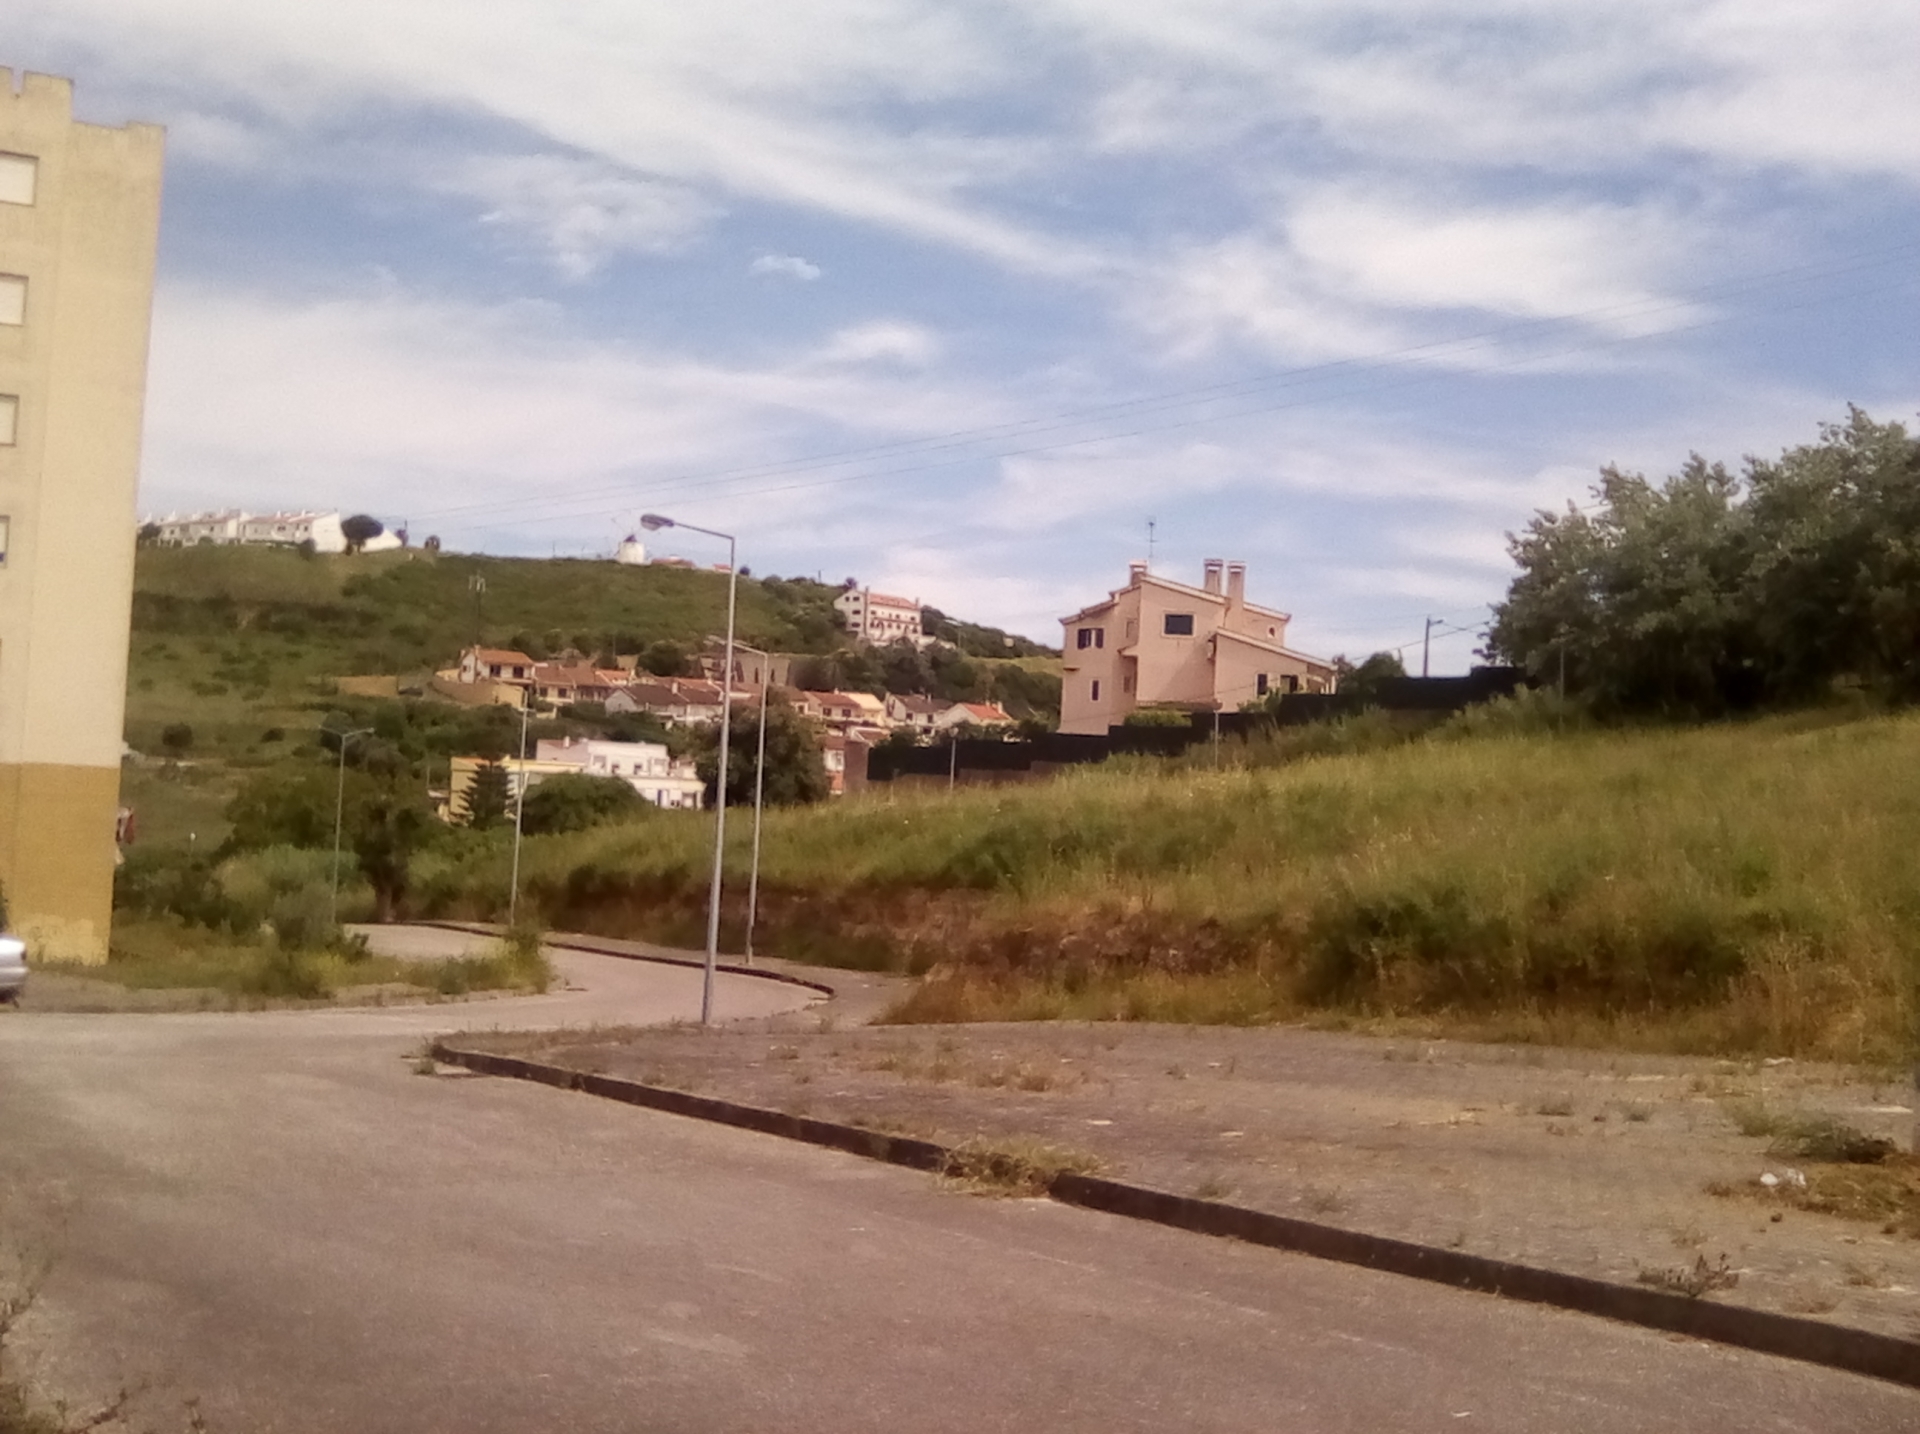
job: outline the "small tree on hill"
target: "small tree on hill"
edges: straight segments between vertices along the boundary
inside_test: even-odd
[[[192,726],[184,722],[174,722],[163,727],[160,736],[161,744],[170,756],[177,758],[192,748],[194,737]]]
[[[358,553],[370,539],[380,536],[385,527],[378,519],[366,514],[353,514],[342,521],[341,528],[349,553]]]
[[[476,769],[465,797],[466,825],[477,830],[486,830],[504,821],[510,812],[513,797],[511,780],[505,766],[497,760],[489,760]]]

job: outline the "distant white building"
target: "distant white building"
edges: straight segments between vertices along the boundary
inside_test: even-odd
[[[922,632],[922,607],[919,601],[876,592],[867,588],[849,588],[833,601],[849,631],[856,639],[875,645],[886,645],[903,639],[923,648],[932,640]]]
[[[626,782],[645,800],[664,809],[699,810],[704,803],[704,786],[692,762],[673,760],[665,744],[629,743],[583,739],[538,742],[535,756],[524,760],[511,756],[498,759],[507,776],[509,800],[517,799],[523,787],[529,790],[548,778],[566,775],[587,775]],[[448,798],[440,813],[445,821],[458,823],[467,820],[469,796],[479,769],[489,764],[483,757],[458,756],[451,759]]]
[[[649,802],[664,808],[699,809],[705,789],[692,761],[674,760],[664,744],[571,738],[536,742],[536,762],[569,765],[583,774],[625,780]]]
[[[620,565],[645,566],[648,560],[645,546],[637,536],[629,534],[621,541],[616,550],[614,561]]]
[[[347,547],[338,511],[303,511],[254,514],[236,509],[184,514],[171,514],[157,521],[159,543],[170,546],[223,545],[277,545],[296,546],[311,541],[315,551],[323,553],[344,553]],[[397,539],[389,546],[400,546]]]

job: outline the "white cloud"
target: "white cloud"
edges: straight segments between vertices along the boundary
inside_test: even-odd
[[[748,271],[751,275],[788,278],[802,282],[810,282],[818,280],[824,272],[820,266],[802,257],[767,253],[756,258],[748,265]]]
[[[831,335],[815,356],[818,362],[826,364],[866,364],[879,362],[911,367],[924,367],[940,357],[941,345],[937,335],[920,325],[899,321],[874,321],[845,328]]]
[[[825,523],[839,507],[866,505],[861,485],[841,482],[874,462],[782,464],[777,457],[837,437],[846,448],[997,421],[1006,410],[960,383],[930,383],[925,375],[820,364],[809,352],[767,367],[729,367],[573,336],[549,306],[519,303],[480,305],[422,299],[382,282],[365,291],[304,302],[183,284],[163,287],[156,313],[143,501],[153,508],[218,501],[405,505],[450,530],[593,521],[650,495],[671,495],[766,532],[797,514]]]
[[[1691,315],[1659,292],[1651,277],[1671,268],[1693,234],[1658,209],[1584,203],[1549,202],[1499,206],[1398,195],[1353,185],[1340,185],[1307,193],[1291,206],[1284,222],[1294,250],[1328,288],[1354,299],[1392,308],[1466,309],[1515,318],[1582,316],[1595,327],[1623,333],[1644,332],[1651,312],[1663,325]]]
[[[601,161],[576,156],[530,155],[477,155],[456,163],[449,171],[429,176],[428,182],[441,192],[478,200],[487,207],[481,220],[532,242],[564,276],[586,278],[621,253],[665,254],[686,246],[718,213],[718,207],[685,186],[619,172]]]

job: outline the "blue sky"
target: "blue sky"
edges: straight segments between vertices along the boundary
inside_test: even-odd
[[[1247,561],[1252,596],[1295,613],[1294,644],[1324,655],[1416,643],[1428,614],[1447,619],[1434,670],[1460,670],[1509,574],[1503,536],[1539,506],[1579,500],[1604,462],[1664,474],[1695,450],[1731,460],[1809,439],[1850,402],[1904,420],[1920,409],[1920,22],[1912,0],[1291,0],[1032,0],[952,6],[913,0],[577,0],[338,0],[298,7],[225,0],[12,0],[0,64],[73,76],[83,119],[162,121],[171,133],[142,498],[148,511],[230,504],[361,508],[458,548],[526,554],[607,552],[644,508],[737,533],[754,571],[848,576],[1057,642],[1056,620],[1120,582],[1156,522],[1156,567],[1192,581],[1209,555]],[[661,550],[715,558],[688,537]]]

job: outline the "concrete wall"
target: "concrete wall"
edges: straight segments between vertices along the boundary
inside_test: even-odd
[[[131,599],[140,443],[163,161],[163,132],[147,124],[111,129],[72,122],[70,83],[56,78],[0,71],[0,152],[33,159],[31,203],[0,201],[0,271],[27,279],[23,323],[0,325],[0,393],[19,399],[16,441],[0,447],[0,516],[6,517],[10,542],[0,572],[0,871],[14,924],[43,959],[103,960],[107,952]]]

